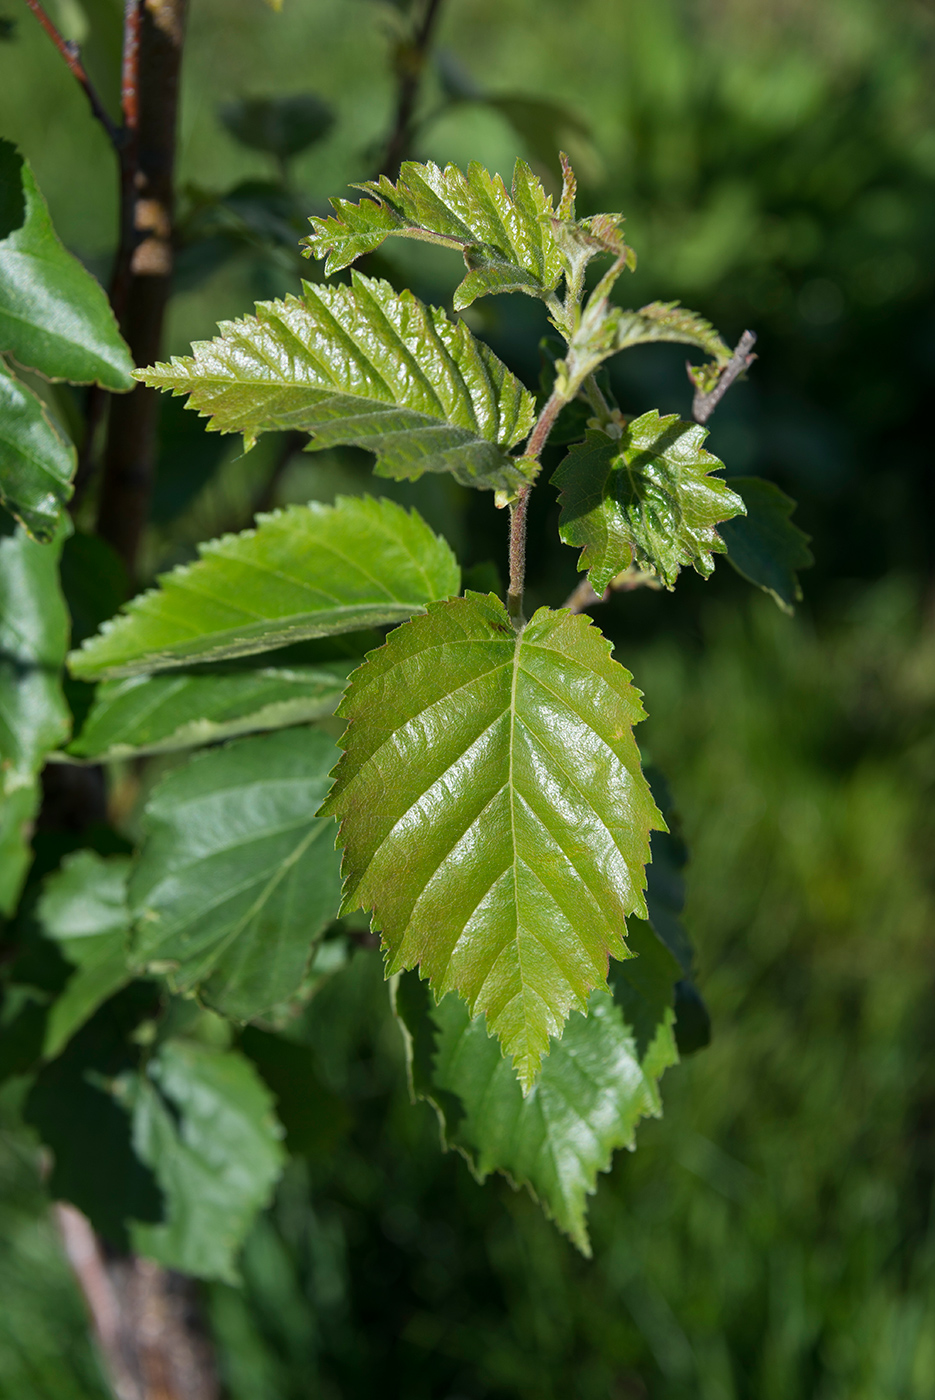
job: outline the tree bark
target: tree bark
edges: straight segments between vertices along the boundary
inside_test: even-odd
[[[125,74],[124,106],[135,104],[134,158],[122,161],[122,229],[112,294],[113,305],[137,367],[152,364],[160,355],[165,312],[170,292],[174,214],[174,177],[180,69],[188,0],[141,0],[138,18],[138,55],[131,74]],[[97,526],[98,533],[118,550],[133,579],[141,534],[147,518],[155,466],[158,401],[156,391],[141,386],[111,400]]]

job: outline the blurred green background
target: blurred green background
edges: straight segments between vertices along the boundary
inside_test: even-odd
[[[579,210],[623,209],[640,268],[621,293],[634,303],[682,297],[734,340],[747,325],[758,331],[760,361],[714,416],[710,444],[732,474],[767,474],[797,498],[817,559],[792,620],[721,564],[710,584],[683,574],[676,595],[618,595],[599,616],[648,699],[641,743],[670,779],[691,848],[687,918],[714,1027],[712,1045],[666,1075],[664,1120],[643,1125],[636,1154],[620,1154],[592,1203],[594,1259],[586,1262],[503,1180],[477,1188],[460,1158],[441,1156],[432,1112],[407,1103],[402,1052],[374,954],[363,952],[317,996],[302,1026],[322,1118],[245,1250],[243,1289],[214,1286],[204,1294],[231,1400],[354,1400],[379,1394],[415,1400],[639,1400],[930,1400],[935,1394],[935,906],[931,855],[935,842],[932,386],[935,362],[935,10],[917,0],[446,0],[415,155],[509,169],[566,141],[583,175]],[[372,171],[391,119],[397,6],[364,0],[287,0],[279,16],[255,0],[193,0],[182,125],[183,228],[202,239],[182,252],[168,348],[178,352],[259,296],[278,295],[320,271],[295,257],[298,216]],[[101,1399],[105,1394],[41,1195],[32,1143],[0,1131],[0,1398]],[[113,239],[116,180],[109,152],[70,76],[19,0],[3,0],[14,31],[0,47],[0,130],[31,158],[63,238],[104,276]],[[169,405],[147,558],[151,570],[185,556],[198,538],[246,524],[256,506],[368,489],[368,461],[349,452],[290,457],[271,440],[245,459]],[[335,109],[332,131],[291,163],[279,204],[255,185],[279,178],[273,161],[233,140],[218,110],[237,97],[314,91]],[[487,499],[438,481],[379,487],[419,506],[470,564],[503,563],[506,524]],[[613,372],[625,410],[688,411],[690,396],[678,347],[644,347]],[[501,297],[472,308],[472,326],[532,383],[545,316],[536,302]],[[574,554],[557,543],[554,494],[547,485],[532,498],[531,601],[559,604],[575,580]],[[58,0],[57,14],[106,88],[117,32],[114,0]],[[444,304],[455,284],[456,257],[403,243],[370,265]],[[569,116],[526,115],[524,136],[483,95],[554,99]],[[2,1093],[8,1119],[22,1087],[14,1080]]]

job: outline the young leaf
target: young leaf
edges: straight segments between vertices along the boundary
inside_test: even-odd
[[[672,415],[662,417],[654,410],[628,423],[618,440],[600,431],[588,430],[584,443],[574,446],[551,479],[559,489],[562,508],[558,528],[565,543],[582,548],[578,569],[586,570],[599,597],[617,574],[633,565],[657,573],[671,589],[682,566],[690,564],[706,578],[714,568],[713,554],[727,550],[715,526],[745,510],[743,502],[720,478],[710,475],[723,465],[702,447],[708,430]]]
[[[35,369],[50,379],[82,383],[95,382],[115,392],[133,389],[131,356],[119,332],[105,293],[88,271],[64,248],[53,229],[48,209],[27,161],[9,141],[0,141],[0,186],[4,191],[0,220],[0,353],[9,353],[21,364]]]
[[[810,567],[814,561],[809,545],[809,537],[794,524],[790,518],[796,503],[772,482],[754,478],[731,478],[731,486],[742,498],[746,507],[746,516],[723,524],[720,531],[727,549],[728,560],[743,577],[772,596],[783,611],[792,614],[795,603],[803,597],[796,570]]]
[[[355,186],[370,196],[356,204],[339,198],[331,201],[336,215],[327,219],[311,218],[313,232],[304,242],[313,257],[328,256],[325,271],[329,275],[379,247],[391,234],[438,243],[461,251],[469,272],[454,294],[454,309],[463,309],[484,293],[519,291],[546,297],[557,288],[566,264],[549,228],[554,212],[550,198],[524,161],[517,160],[510,193],[500,177],[471,162],[466,175],[451,163],[443,170],[431,163],[403,162],[396,185],[385,176]]]
[[[200,546],[201,560],[160,577],[160,587],[135,598],[120,615],[68,658],[73,675],[86,679],[120,677],[269,650],[305,638],[325,636],[395,622],[460,589],[460,572],[451,550],[418,516],[391,502],[366,498],[339,498],[334,508],[314,503],[258,517],[258,528]]]
[[[473,594],[429,607],[428,614],[396,630],[354,675],[339,713],[349,721],[334,788],[320,811],[339,817],[345,876],[343,911],[373,907],[375,928],[382,929],[389,973],[419,965],[438,996],[455,989],[500,1039],[527,1091],[571,1007],[585,1008],[590,990],[606,984],[608,956],[627,957],[625,916],[647,916],[643,893],[650,830],[663,824],[640,768],[631,726],[645,716],[628,672],[611,658],[609,644],[586,617],[543,609],[518,633],[497,598]]]
[[[35,539],[47,544],[53,538],[65,503],[72,494],[72,479],[77,461],[74,447],[63,440],[50,421],[36,395],[11,374],[0,358],[0,500]]]
[[[614,1150],[633,1145],[638,1120],[662,1113],[657,1083],[665,1069],[677,1062],[670,1008],[662,1012],[648,1046],[640,1052],[623,1015],[608,991],[592,991],[585,1015],[573,1011],[560,1040],[554,1041],[539,1080],[526,1097],[481,1016],[472,1020],[465,1004],[450,994],[434,1007],[427,988],[410,972],[398,980],[393,1002],[407,1037],[412,1095],[428,1099],[438,1111],[444,1146],[461,1150],[479,1182],[495,1171],[503,1172],[515,1186],[526,1186],[546,1213],[586,1256],[591,1253],[586,1222],[587,1196],[595,1191],[598,1173],[609,1170]]]
[[[39,802],[37,775],[48,753],[68,737],[71,718],[61,690],[60,673],[67,642],[68,619],[58,583],[57,568],[61,540],[48,546],[36,543],[19,527],[14,535],[0,538],[0,914],[13,912],[30,860],[29,833]]]
[[[155,790],[143,814],[146,839],[130,884],[130,903],[136,926],[131,948],[136,966],[167,972],[174,991],[197,990],[203,1001],[231,1018],[248,1021],[291,996],[302,983],[314,941],[335,916],[340,898],[340,878],[332,822],[313,816],[329,787],[329,770],[337,756],[333,741],[319,730],[300,728],[233,742],[194,757],[185,767],[174,770]]]
[[[190,748],[253,732],[278,729],[322,718],[333,713],[346,685],[350,662],[336,662],[315,666],[221,668],[211,671],[154,676],[142,675],[101,684],[81,731],[65,751],[71,756],[98,761]]]
[[[164,1219],[159,1223],[133,1222],[130,1233],[134,1250],[168,1267],[196,1277],[238,1283],[236,1256],[258,1211],[268,1203],[285,1158],[271,1096],[251,1063],[239,1053],[180,1039],[166,1041],[138,1074],[126,1076],[119,1088],[133,1116],[133,1145],[140,1160],[150,1167],[164,1198]]]
[[[638,310],[621,310],[616,312],[616,350],[622,350],[637,344],[656,342],[673,342],[686,344],[701,349],[713,357],[718,364],[726,364],[732,352],[711,324],[696,313],[681,307],[678,302],[665,303],[654,302]]]
[[[130,922],[127,900],[127,881],[131,864],[129,857],[115,856],[106,859],[87,849],[66,857],[61,869],[47,878],[38,905],[38,917],[45,934],[57,944],[63,956],[76,968],[65,988],[49,1009],[43,1048],[45,1058],[54,1058],[92,1014],[129,979],[127,946]]]
[[[376,453],[376,474],[410,480],[427,471],[448,472],[463,485],[511,490],[528,480],[528,468],[507,451],[531,431],[534,413],[533,397],[485,345],[473,337],[464,322],[450,322],[441,309],[424,306],[411,292],[396,293],[388,283],[354,273],[352,285],[317,286],[303,282],[304,297],[257,304],[255,317],[222,324],[220,338],[194,345],[194,355],[137,372],[146,384],[190,396],[189,405],[211,419],[210,430],[243,433],[249,445],[264,431],[295,429],[312,433],[314,450],[350,443]]]

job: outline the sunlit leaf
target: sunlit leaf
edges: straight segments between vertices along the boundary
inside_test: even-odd
[[[133,388],[131,356],[119,332],[105,293],[88,271],[66,250],[53,230],[48,208],[27,161],[9,141],[0,141],[0,352],[52,379],[81,383],[96,382],[109,390],[124,391]]]
[[[811,566],[814,561],[809,545],[809,537],[794,524],[790,518],[796,503],[773,483],[759,478],[731,478],[730,485],[742,498],[746,507],[746,516],[723,523],[719,531],[724,540],[729,561],[743,577],[772,596],[782,610],[791,614],[795,603],[803,597],[796,571]]]
[[[191,395],[188,406],[211,418],[210,430],[243,433],[249,445],[262,432],[289,429],[311,432],[315,450],[349,443],[376,453],[376,474],[410,480],[427,471],[448,472],[464,485],[513,490],[527,480],[530,467],[507,452],[531,431],[534,399],[485,344],[475,339],[462,321],[451,322],[440,309],[425,306],[410,292],[396,293],[388,283],[354,273],[352,285],[303,285],[303,297],[256,304],[256,317],[222,324],[220,338],[194,345],[194,355],[140,371],[138,377],[151,386]]]
[[[101,684],[80,732],[67,749],[69,755],[97,761],[190,748],[253,732],[283,728],[332,714],[345,688],[350,662],[333,662],[318,666],[222,667],[207,671],[152,676],[142,675]]]
[[[315,941],[336,914],[340,898],[340,876],[333,821],[314,816],[329,787],[329,772],[337,755],[333,741],[318,729],[299,728],[241,740],[200,754],[169,774],[152,794],[144,812],[144,844],[130,884],[130,904],[136,927],[131,947],[136,966],[166,972],[173,990],[198,992],[203,1001],[232,1018],[247,1021],[292,996],[301,985]]]
[[[723,465],[701,446],[708,432],[699,425],[651,411],[625,425],[617,439],[601,431],[588,430],[584,443],[573,447],[551,479],[559,489],[562,508],[558,528],[565,543],[582,548],[578,568],[586,570],[599,597],[617,574],[633,565],[657,573],[671,589],[682,566],[691,565],[706,578],[714,568],[713,554],[727,552],[716,526],[744,510],[743,501],[714,473]]]
[[[455,989],[500,1039],[526,1090],[535,1082],[551,1036],[559,1035],[571,1008],[585,1009],[590,990],[606,985],[608,956],[626,957],[626,915],[647,916],[644,895],[650,829],[663,825],[640,768],[632,727],[644,714],[628,672],[611,658],[609,644],[587,618],[543,609],[518,633],[497,598],[473,594],[430,607],[428,614],[396,630],[354,675],[339,713],[350,721],[333,791],[322,809],[341,821],[345,882],[342,912],[371,907],[393,972],[419,965],[438,996]]]
[[[34,538],[46,544],[53,538],[64,505],[72,493],[72,480],[77,461],[74,446],[64,441],[49,419],[36,395],[10,373],[0,358],[0,501],[25,527]]]
[[[700,315],[683,307],[677,302],[666,303],[654,302],[638,310],[619,310],[615,312],[616,332],[615,350],[622,350],[638,344],[657,342],[673,342],[685,344],[703,350],[714,358],[718,364],[724,364],[730,359],[731,351],[714,327]]]
[[[259,517],[257,528],[200,546],[201,560],[162,576],[159,587],[133,600],[119,616],[68,658],[73,675],[89,679],[117,677],[239,656],[278,647],[305,638],[326,636],[397,621],[460,589],[460,572],[451,550],[418,516],[388,501],[368,498],[339,498],[334,508],[314,503]]]
[[[638,1046],[624,1010],[607,991],[593,990],[587,1002],[587,1016],[573,1011],[559,1040],[554,1040],[538,1081],[525,1097],[495,1038],[489,1035],[482,1016],[472,1020],[464,1002],[450,994],[435,1007],[427,987],[412,972],[401,975],[393,997],[397,1014],[407,1033],[412,1094],[430,1100],[438,1112],[444,1145],[460,1150],[481,1182],[493,1171],[503,1172],[515,1186],[526,1186],[545,1212],[584,1254],[591,1254],[586,1222],[587,1196],[596,1190],[598,1173],[608,1171],[615,1149],[632,1146],[640,1118],[661,1115],[658,1079],[678,1058],[673,1038],[672,983],[668,983],[668,1006],[652,1008],[657,1017],[643,1046]],[[651,954],[656,940],[648,930],[644,943]]]
[[[551,200],[525,162],[517,160],[509,193],[500,178],[472,161],[465,175],[458,167],[403,162],[396,185],[385,176],[356,186],[370,196],[356,203],[341,199],[331,200],[336,214],[328,219],[311,218],[313,233],[305,241],[311,255],[327,258],[326,273],[331,274],[379,247],[388,236],[397,235],[441,244],[461,251],[469,272],[454,294],[455,309],[465,308],[479,296],[494,292],[520,291],[539,296],[548,295],[557,287],[565,268],[564,258],[551,232],[550,221],[554,214]]]

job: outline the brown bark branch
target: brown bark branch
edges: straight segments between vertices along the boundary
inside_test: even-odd
[[[122,88],[122,105],[134,158],[121,162],[122,229],[110,297],[136,366],[147,366],[160,357],[165,312],[170,292],[174,209],[174,173],[180,69],[187,0],[128,0]],[[147,518],[155,465],[158,400],[156,391],[140,386],[111,402],[97,530],[119,552],[133,578],[141,534]]]
[[[723,397],[737,378],[749,368],[757,357],[752,351],[756,341],[756,333],[746,329],[726,366],[713,389],[707,393],[696,387],[692,410],[694,421],[702,425],[706,424]],[[692,367],[688,365],[689,380],[694,383],[691,371]]]

